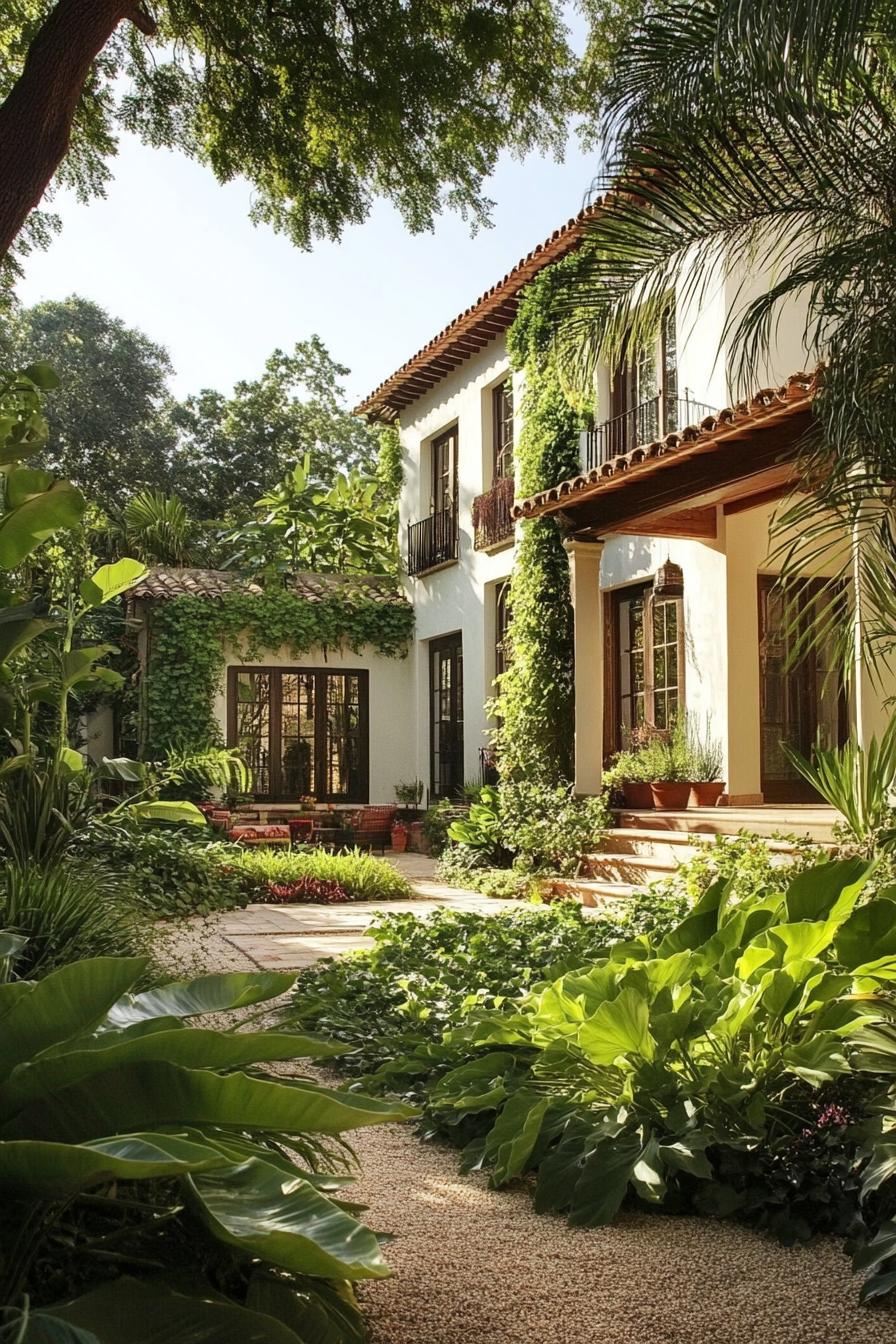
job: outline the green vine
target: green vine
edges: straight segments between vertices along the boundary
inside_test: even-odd
[[[574,709],[573,620],[570,596],[569,567],[558,526],[551,517],[523,522],[509,596],[509,665],[501,680],[500,721],[495,740],[502,779],[524,778],[550,784],[571,780],[574,772]],[[563,390],[556,357],[552,308],[559,287],[566,283],[578,259],[574,256],[543,271],[526,290],[507,340],[513,366],[525,372],[523,427],[517,449],[520,493],[525,497],[579,472],[579,435],[585,421]]]
[[[148,665],[143,690],[143,755],[152,758],[173,747],[197,751],[220,741],[220,730],[214,716],[214,699],[225,669],[225,646],[230,645],[248,662],[259,660],[264,654],[286,649],[297,659],[313,648],[361,650],[366,645],[385,657],[405,657],[413,631],[414,610],[402,600],[386,603],[361,596],[334,596],[312,601],[281,589],[260,594],[234,592],[215,599],[183,596],[159,604],[151,612]]]

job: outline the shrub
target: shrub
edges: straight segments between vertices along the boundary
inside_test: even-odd
[[[553,786],[521,781],[502,784],[500,791],[503,843],[516,856],[515,865],[527,871],[547,871],[565,874],[574,872],[582,853],[593,847],[608,824],[609,814],[603,797],[577,797],[568,785]]]
[[[424,919],[410,912],[381,914],[369,930],[375,947],[341,959],[323,962],[300,973],[287,1018],[297,1026],[322,1032],[350,1045],[353,1051],[333,1063],[353,1076],[383,1069],[380,1076],[366,1079],[369,1086],[387,1088],[399,1085],[414,1091],[456,1057],[440,1044],[445,1033],[463,1024],[473,1011],[512,999],[539,981],[593,959],[610,941],[639,933],[651,901],[646,896],[632,919],[627,910],[619,917],[586,915],[577,903],[560,901],[550,905],[521,905],[519,909],[487,915],[438,908]]]
[[[441,800],[428,808],[423,817],[422,829],[432,855],[437,858],[443,851],[448,843],[448,829],[453,822],[466,817],[468,809],[450,800]]]
[[[520,898],[527,895],[532,884],[529,876],[512,869],[491,867],[481,851],[458,844],[451,844],[444,852],[437,865],[437,874],[440,880],[452,885],[479,892],[484,895],[512,899]]]
[[[688,905],[699,900],[714,882],[721,878],[730,883],[730,899],[737,901],[749,898],[759,891],[781,895],[798,873],[824,861],[825,853],[810,842],[793,839],[789,842],[794,846],[793,855],[774,854],[765,838],[742,832],[736,836],[716,836],[699,844],[698,852],[689,860],[682,864],[668,877],[652,885],[651,892],[656,896],[681,899]]]
[[[342,1179],[329,1175],[344,1131],[406,1116],[402,1106],[321,1088],[309,1079],[263,1077],[264,1063],[330,1056],[333,1047],[295,1035],[186,1027],[185,1019],[251,1006],[286,992],[293,976],[258,972],[204,977],[139,994],[131,992],[146,963],[138,959],[101,959],[68,964],[35,984],[0,984],[4,1039],[0,1078],[0,1302],[42,1308],[62,1299],[47,1315],[71,1319],[105,1339],[121,1337],[114,1323],[137,1311],[151,1312],[161,1337],[174,1339],[361,1338],[363,1333],[348,1281],[387,1274],[377,1238],[337,1196]],[[48,1339],[72,1337],[40,1311]]]
[[[78,852],[101,860],[106,867],[128,877],[137,908],[156,918],[176,918],[206,914],[246,904],[247,899],[242,881],[234,874],[227,871],[227,864],[235,846],[209,840],[211,833],[203,828],[180,829],[159,828],[122,821],[110,822],[94,821],[77,841]]]
[[[132,956],[146,949],[150,922],[135,909],[129,884],[118,874],[94,862],[70,858],[64,863],[42,866],[7,863],[0,866],[0,927],[26,940],[11,967],[17,977],[25,979],[39,978],[63,964],[94,956]]]
[[[307,876],[300,878],[282,882],[270,881],[266,882],[263,889],[266,894],[264,898],[276,903],[297,903],[301,902],[334,904],[348,902],[349,898],[345,890],[338,882]]]
[[[385,860],[376,858],[356,848],[338,853],[317,849],[307,849],[292,851],[261,847],[249,849],[231,845],[227,849],[225,860],[229,875],[241,883],[246,898],[252,900],[269,900],[269,884],[281,885],[309,879],[328,884],[337,884],[349,901],[380,901],[409,898],[412,892],[407,878]]]

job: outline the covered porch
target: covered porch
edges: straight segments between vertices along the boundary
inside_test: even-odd
[[[789,619],[775,581],[779,570],[768,530],[777,503],[796,486],[800,442],[811,422],[815,377],[797,373],[781,388],[763,390],[750,400],[619,457],[514,505],[517,519],[553,516],[561,526],[568,551],[575,622],[576,788],[584,794],[600,790],[603,765],[621,746],[627,730],[640,722],[663,728],[682,707],[711,726],[723,749],[726,802],[732,807],[786,806],[792,809],[817,803],[780,749],[783,741],[807,753],[818,735],[833,745],[851,733],[863,744],[886,724],[885,701],[895,688],[874,684],[857,660],[847,688],[832,659],[819,652],[793,661]],[[830,599],[830,579],[838,571],[819,565],[801,586],[801,620],[810,626]],[[680,577],[680,590],[670,597],[657,581],[667,562]]]

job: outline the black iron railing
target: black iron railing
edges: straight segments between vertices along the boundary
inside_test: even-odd
[[[416,523],[408,524],[407,566],[409,575],[418,575],[458,558],[458,520],[456,506],[433,513]]]
[[[646,400],[630,410],[604,422],[585,434],[585,469],[592,470],[633,449],[661,438],[666,434],[698,423],[707,416],[714,413],[714,408],[696,401],[686,393],[682,398],[666,398],[660,395]]]
[[[477,497],[473,504],[472,519],[474,531],[474,547],[478,550],[497,545],[513,536],[514,526],[511,511],[514,498],[514,480],[512,476],[498,478],[489,491]]]

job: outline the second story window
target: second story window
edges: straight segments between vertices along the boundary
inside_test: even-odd
[[[514,473],[514,420],[512,379],[508,377],[492,389],[493,476],[495,481],[512,477]]]
[[[431,514],[454,510],[457,497],[457,429],[453,428],[434,439],[431,446],[432,464]]]

